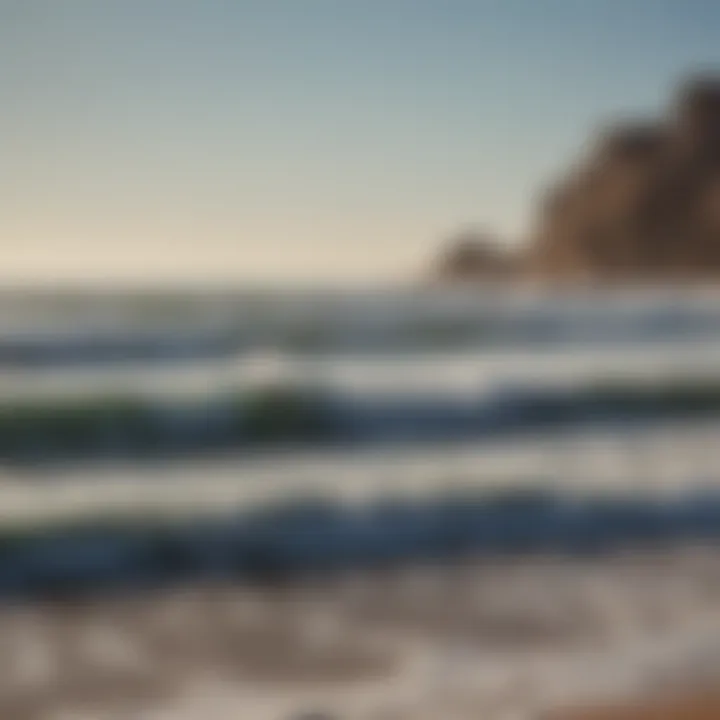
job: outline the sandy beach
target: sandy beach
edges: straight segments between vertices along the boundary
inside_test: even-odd
[[[624,704],[580,708],[554,716],[553,720],[713,720],[720,717],[720,692],[717,688],[707,687],[697,690],[688,690],[684,692],[666,693],[658,693],[653,698],[640,699]]]

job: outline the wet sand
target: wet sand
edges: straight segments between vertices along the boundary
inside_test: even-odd
[[[688,690],[684,692],[666,693],[658,693],[655,697],[635,700],[621,705],[611,705],[586,708],[579,708],[553,716],[551,720],[717,720],[720,716],[720,691],[716,688],[704,688],[697,690]]]
[[[720,675],[720,549],[696,547],[581,560],[551,558],[478,560],[437,567],[399,568],[272,590],[211,587],[63,603],[41,603],[0,609],[0,717],[4,720],[60,720],[66,718],[156,720],[208,720],[247,716],[257,720],[292,720],[317,709],[341,720],[499,720],[545,718],[548,712],[568,707],[626,701],[660,689],[667,693]]]

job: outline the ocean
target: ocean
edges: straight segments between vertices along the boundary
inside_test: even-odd
[[[704,290],[547,291],[486,287],[475,290],[285,291],[5,292],[0,299],[0,696],[1,717],[55,718],[65,711],[95,718],[332,718],[417,720],[440,717],[536,720],[564,703],[613,698],[703,677],[716,677],[720,520],[720,293]]]

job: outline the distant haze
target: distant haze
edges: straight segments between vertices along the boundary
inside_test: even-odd
[[[3,241],[0,281],[76,279],[109,280],[230,279],[277,282],[406,278],[421,270],[442,238],[473,222],[514,240],[523,236],[536,194],[563,167],[595,126],[624,114],[655,113],[675,79],[699,67],[720,68],[720,4],[705,0],[240,0],[0,0],[0,235]]]

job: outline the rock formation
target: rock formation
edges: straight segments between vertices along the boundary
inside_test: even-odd
[[[503,250],[500,242],[485,233],[472,230],[458,234],[451,239],[444,250],[433,271],[433,275],[441,281],[460,282],[479,280],[485,280],[504,279],[514,272],[514,260],[510,253]]]
[[[524,266],[531,275],[542,278],[605,280],[674,280],[720,278],[720,77],[698,77],[682,85],[666,119],[655,122],[638,122],[621,124],[601,135],[585,158],[544,198],[526,253]]]
[[[663,119],[619,123],[600,134],[559,183],[544,193],[524,251],[510,254],[485,233],[467,232],[451,239],[433,270],[433,276],[444,282],[515,278],[601,282],[720,280],[720,76],[694,77],[681,85]]]

